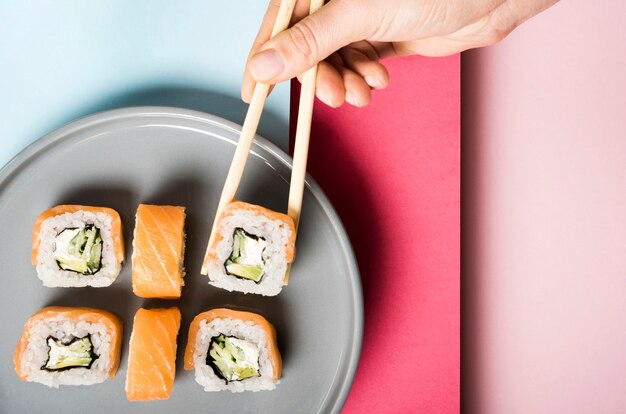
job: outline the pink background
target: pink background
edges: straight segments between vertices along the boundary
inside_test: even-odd
[[[460,404],[460,56],[439,59],[411,58],[387,61],[392,83],[386,91],[375,91],[372,104],[366,108],[360,109],[345,105],[336,111],[316,102],[309,160],[309,170],[332,201],[348,232],[358,260],[364,289],[365,323],[362,354],[354,384],[344,409],[344,413],[457,413]]]
[[[465,55],[463,61],[463,355],[464,406],[470,413],[571,413],[626,413],[626,1],[602,1],[567,0],[560,3],[524,25],[497,46]]]

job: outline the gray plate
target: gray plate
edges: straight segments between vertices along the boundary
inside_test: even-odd
[[[317,185],[309,179],[305,193],[298,243],[298,252],[289,284],[277,298],[231,293],[209,286],[199,271],[213,216],[240,130],[238,125],[204,113],[172,108],[144,107],[110,111],[76,121],[51,133],[26,149],[0,171],[0,239],[2,340],[0,344],[0,413],[51,413],[88,412],[109,413],[184,413],[207,412],[318,413],[339,412],[347,395],[356,369],[362,336],[362,297],[357,267],[348,239],[335,212]],[[130,265],[128,259],[116,283],[107,288],[64,289],[43,287],[30,263],[32,225],[38,214],[51,206],[63,203],[108,206],[119,211],[125,226],[126,255],[129,259],[135,209],[139,203],[183,205],[187,207],[186,285],[181,300],[144,300],[133,295],[130,284]],[[39,384],[20,382],[14,372],[12,356],[24,324],[30,315],[46,305],[89,306],[111,310],[125,322],[121,366],[115,378],[89,387],[64,387],[54,390]],[[182,355],[187,339],[188,326],[194,315],[206,309],[221,306],[231,306],[260,313],[277,327],[279,347],[284,361],[283,378],[275,391],[237,394],[228,392],[206,393],[194,380],[193,372],[182,370]],[[178,341],[177,374],[171,398],[166,401],[128,403],[124,390],[128,344],[134,312],[141,306],[152,307],[178,305],[184,314]],[[237,198],[276,210],[286,211],[291,158],[266,140],[257,136]]]

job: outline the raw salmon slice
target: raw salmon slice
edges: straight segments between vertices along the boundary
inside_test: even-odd
[[[138,296],[146,298],[160,298],[171,299],[180,298],[182,289],[184,273],[183,265],[185,241],[184,225],[185,217],[185,208],[176,206],[161,206],[140,204],[137,210],[133,244],[132,267],[132,280],[133,292]]]
[[[181,317],[180,310],[176,307],[165,309],[146,309],[140,308],[135,315],[133,329],[131,336],[127,376],[126,381],[126,392],[128,401],[143,401],[168,399],[171,393],[175,375],[175,364],[177,345],[176,339],[180,325]]]

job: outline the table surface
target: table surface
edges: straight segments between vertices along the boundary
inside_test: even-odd
[[[374,92],[372,104],[364,109],[345,105],[336,111],[318,103],[315,108],[309,159],[310,172],[322,187],[338,212],[351,239],[360,268],[364,294],[365,318],[363,345],[360,362],[352,389],[344,408],[344,413],[458,413],[460,402],[460,60],[458,55],[439,59],[413,57],[386,61],[391,81],[388,89]]]

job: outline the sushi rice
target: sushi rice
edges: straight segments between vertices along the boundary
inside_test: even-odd
[[[36,266],[37,274],[46,287],[83,287],[87,286],[98,287],[110,286],[115,280],[121,271],[121,265],[116,258],[113,245],[112,228],[112,219],[109,215],[102,213],[95,213],[87,211],[78,211],[73,213],[66,213],[49,218],[42,222],[39,237],[40,243]],[[102,242],[101,267],[94,275],[88,275],[61,269],[53,254],[55,250],[55,239],[64,229],[73,228],[83,228],[88,225],[92,225],[99,229]]]
[[[27,381],[40,383],[57,389],[60,385],[89,385],[103,382],[108,378],[111,365],[109,358],[111,337],[103,324],[86,322],[88,321],[66,319],[60,315],[55,317],[46,319],[35,324],[30,331],[30,338],[26,348],[22,354],[20,363]],[[93,352],[96,358],[89,368],[79,367],[58,371],[49,371],[42,368],[48,359],[49,347],[46,340],[51,336],[63,342],[68,342],[75,338],[81,338],[89,335],[93,346]]]
[[[232,392],[271,390],[275,389],[276,384],[280,382],[273,379],[274,374],[267,348],[267,340],[266,331],[252,322],[229,318],[217,318],[209,321],[205,320],[200,321],[200,327],[196,338],[195,349],[193,356],[196,382],[203,386],[205,391],[215,391],[228,390]],[[207,356],[212,339],[221,335],[235,337],[253,343],[259,348],[259,376],[252,377],[237,381],[227,381],[215,374],[213,367],[207,365]]]

